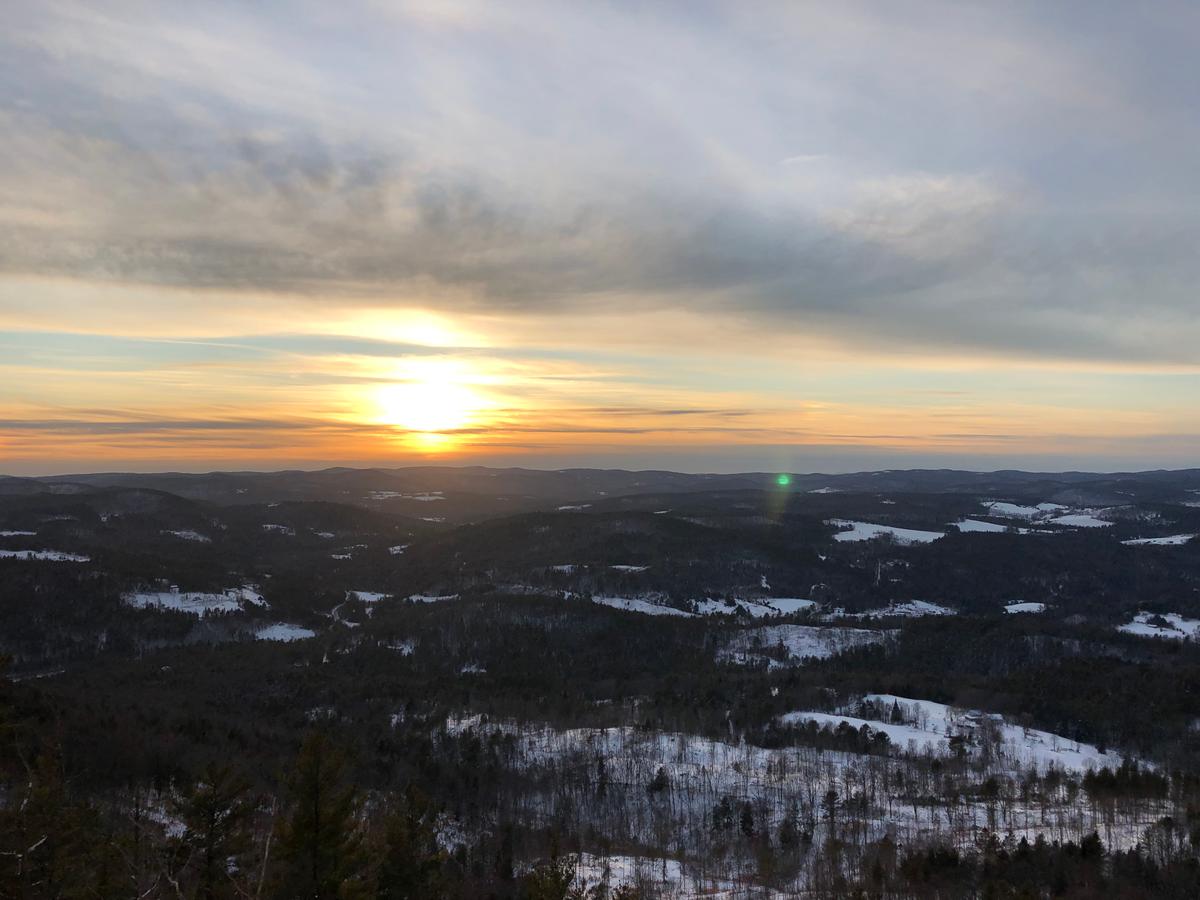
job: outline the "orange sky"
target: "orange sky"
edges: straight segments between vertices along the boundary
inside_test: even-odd
[[[446,462],[800,471],[926,466],[1112,469],[1193,466],[1200,441],[1200,192],[1193,85],[1200,79],[1200,33],[1117,4],[1089,11],[1085,28],[1053,5],[943,5],[896,10],[885,4],[622,4],[355,2],[279,10],[268,4],[156,4],[133,7],[65,1],[12,5],[0,40],[0,282],[0,473]]]

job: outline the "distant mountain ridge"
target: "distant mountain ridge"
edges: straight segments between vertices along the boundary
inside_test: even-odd
[[[1110,473],[997,471],[981,472],[947,469],[884,470],[840,474],[788,473],[788,484],[779,484],[779,473],[692,474],[661,470],[492,468],[483,466],[416,466],[392,468],[212,472],[208,473],[90,473],[34,477],[0,477],[0,494],[69,494],[116,488],[163,491],[191,499],[226,504],[321,500],[418,513],[432,520],[451,511],[451,518],[501,515],[532,510],[602,502],[618,497],[723,491],[764,491],[794,493],[830,492],[879,494],[930,493],[967,493],[1016,500],[1108,505],[1135,502],[1179,502],[1190,492],[1200,492],[1200,469]]]

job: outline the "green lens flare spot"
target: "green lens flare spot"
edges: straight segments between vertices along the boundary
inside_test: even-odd
[[[791,479],[789,475],[785,474],[781,474],[777,476],[776,482],[780,486],[786,486],[790,485]]]

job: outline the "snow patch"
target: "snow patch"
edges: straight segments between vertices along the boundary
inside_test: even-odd
[[[276,623],[259,629],[255,633],[255,639],[260,640],[282,642],[290,642],[312,638],[316,636],[316,631],[289,623]]]
[[[1070,514],[1051,518],[1047,520],[1050,524],[1071,527],[1095,528],[1112,526],[1112,522],[1100,519],[1091,514]]]
[[[873,630],[784,624],[744,629],[734,634],[717,654],[718,661],[742,665],[757,665],[765,661],[770,669],[802,662],[809,659],[825,659],[854,648],[885,642],[891,633]]]
[[[1039,602],[1019,602],[1004,606],[1004,610],[1006,614],[1034,614],[1046,612],[1046,604]]]
[[[876,619],[892,617],[913,618],[928,616],[938,616],[957,615],[957,611],[950,608],[926,601],[914,600],[897,603],[893,603],[887,607],[853,613],[848,613],[841,609],[836,610],[826,617],[830,620],[847,618],[858,619]]]
[[[1200,620],[1188,619],[1174,613],[1160,615],[1148,612],[1139,612],[1133,621],[1119,627],[1118,631],[1143,637],[1165,638],[1176,640],[1195,640],[1200,629]]]
[[[30,560],[85,563],[90,561],[90,556],[54,550],[0,550],[0,558],[10,558],[24,560]]]
[[[638,598],[632,598],[597,596],[592,596],[592,602],[597,604],[627,611],[659,616],[693,617],[693,613]]]
[[[390,593],[368,591],[348,590],[345,595],[347,601],[356,601],[361,603],[370,604],[379,602],[392,597]]]
[[[864,697],[863,710],[874,710],[874,715],[859,717],[813,712],[786,713],[780,720],[788,724],[804,721],[814,721],[835,726],[843,720],[858,730],[864,725],[888,734],[893,743],[910,752],[946,755],[950,754],[950,736],[960,736],[967,754],[976,755],[981,752],[983,742],[990,738],[996,742],[998,755],[1008,760],[1015,770],[1025,770],[1034,767],[1043,772],[1050,769],[1080,772],[1104,767],[1117,768],[1123,761],[1119,754],[1101,751],[1095,746],[1071,740],[1056,734],[1012,724],[999,715],[957,709],[944,704],[886,694],[871,694]]]
[[[871,540],[885,535],[890,536],[898,543],[903,544],[929,543],[943,537],[944,533],[918,530],[843,519],[830,519],[827,523],[846,529],[834,535],[834,540],[841,542],[853,542]]]
[[[122,602],[128,606],[141,609],[172,610],[200,616],[213,612],[239,612],[246,603],[266,608],[268,604],[253,586],[246,585],[238,588],[230,588],[220,593],[202,592],[180,592],[176,590],[159,592],[126,592],[121,595]]]
[[[1121,541],[1121,543],[1128,546],[1177,546],[1185,544],[1197,536],[1196,534],[1180,534],[1160,537],[1134,539]]]
[[[211,543],[212,538],[193,530],[169,530],[161,532],[183,540],[202,543]]]

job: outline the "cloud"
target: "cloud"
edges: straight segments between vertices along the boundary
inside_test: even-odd
[[[349,6],[340,14],[304,7],[296,17],[218,6],[208,15],[167,7],[142,14],[64,3],[20,11],[0,50],[0,85],[10,99],[0,109],[0,273],[223,292],[307,295],[317,309],[357,302],[401,304],[430,297],[445,310],[562,315],[671,308],[751,320],[764,330],[824,335],[845,345],[1072,360],[1200,362],[1200,320],[1194,315],[1200,212],[1183,199],[1200,189],[1195,165],[1173,149],[1187,135],[1185,96],[1152,96],[1145,78],[1123,76],[1148,61],[1111,33],[1127,24],[1120,11],[1106,10],[1110,31],[1073,32],[1052,13],[1032,7],[977,11],[915,5],[904,14],[869,6],[799,10],[779,5],[750,18],[730,9],[678,14],[547,7],[503,14],[463,3],[442,14],[426,4]],[[826,49],[830,42],[857,50],[848,60]]]

